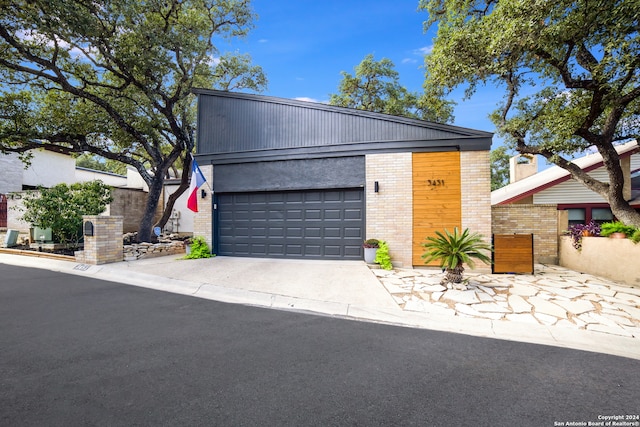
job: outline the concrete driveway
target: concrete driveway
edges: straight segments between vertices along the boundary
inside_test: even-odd
[[[292,297],[302,299],[337,303],[357,306],[401,311],[393,298],[380,283],[368,267],[362,261],[332,261],[222,257],[214,257],[209,259],[181,260],[177,257],[168,256],[157,258],[112,264],[108,268],[154,275],[204,284]]]

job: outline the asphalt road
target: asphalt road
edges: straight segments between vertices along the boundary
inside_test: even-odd
[[[481,338],[215,302],[82,277],[0,264],[0,426],[201,426],[409,425],[432,426],[552,426],[570,422],[597,422],[604,416],[640,414],[640,362],[632,359],[559,348]]]

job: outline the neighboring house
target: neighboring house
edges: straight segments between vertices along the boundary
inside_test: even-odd
[[[20,191],[35,189],[39,187],[49,188],[60,183],[72,183],[99,180],[110,186],[114,187],[113,193],[114,201],[109,205],[105,214],[120,215],[124,216],[124,232],[136,231],[145,206],[148,187],[138,172],[132,167],[127,166],[127,176],[84,168],[76,167],[74,158],[65,154],[40,149],[31,151],[30,164],[27,168],[16,153],[0,155],[0,210],[0,228],[8,228],[17,229],[23,232],[29,229],[30,225],[20,221],[21,212],[9,208],[13,204],[19,204]],[[179,232],[192,232],[192,213],[186,207],[186,201],[181,204],[180,199],[176,205],[176,211],[180,210],[187,211],[179,215],[181,222]],[[160,203],[159,213],[164,204]],[[172,225],[177,224],[175,220]]]
[[[363,255],[362,245],[364,238],[379,238],[388,242],[395,265],[423,265],[421,243],[437,230],[468,227],[489,237],[491,232],[490,179],[489,151],[492,140],[492,133],[436,123],[289,99],[198,89],[198,141],[196,159],[214,192],[214,197],[198,195],[199,211],[195,218],[194,233],[204,236],[218,255],[259,257],[361,260]]]
[[[561,211],[567,211],[569,224],[587,223],[593,220],[600,223],[613,220],[614,217],[608,204],[602,197],[571,178],[569,172],[557,166],[552,167],[537,173],[536,158],[529,158],[522,156],[516,156],[511,163],[511,180],[510,184],[491,193],[491,205],[522,204],[533,204],[537,205],[548,204],[557,205],[557,209]],[[636,140],[615,147],[620,156],[625,181],[624,196],[635,209],[640,211],[640,148]],[[577,159],[573,161],[591,176],[603,182],[609,182],[607,173],[602,161],[602,157],[598,152]]]
[[[106,184],[115,187],[145,189],[141,180],[136,182],[135,177],[138,173],[133,171],[131,177],[100,171],[77,167],[74,158],[68,155],[41,149],[31,151],[30,164],[26,167],[17,154],[11,153],[0,155],[0,163],[3,173],[0,179],[0,193],[5,194],[44,187],[48,188],[61,183],[67,183],[84,182],[94,180],[101,180]]]

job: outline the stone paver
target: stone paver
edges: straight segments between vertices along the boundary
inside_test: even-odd
[[[373,272],[402,308],[407,311],[445,314],[456,316],[544,325],[556,328],[572,328],[640,339],[640,288],[623,285],[601,278],[568,270],[560,266],[536,265],[534,275],[493,274],[466,272],[467,290],[459,290],[445,287],[440,284],[443,274],[440,269],[424,269],[388,271],[374,269]]]

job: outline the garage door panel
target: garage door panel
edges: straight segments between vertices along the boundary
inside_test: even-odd
[[[345,191],[344,192],[344,200],[347,201],[358,201],[358,202],[363,200],[363,192],[358,190],[347,190]]]
[[[322,217],[322,211],[319,209],[309,209],[305,210],[304,215],[305,220],[320,220]]]
[[[244,256],[347,259],[361,259],[361,246],[364,230],[364,192],[360,189],[352,190],[321,190],[255,193],[218,194],[217,230],[218,234],[217,246],[219,255]]]
[[[302,204],[304,201],[304,193],[298,192],[288,192],[286,193],[282,193],[285,195],[284,200],[289,204],[296,204],[294,203]]]
[[[344,249],[345,257],[361,259],[361,247],[360,245],[354,246],[345,246]]]
[[[294,208],[295,209],[290,209],[286,211],[286,217],[287,221],[298,220],[303,220],[304,216],[304,211],[300,209]]]
[[[362,210],[358,209],[349,208],[344,210],[344,219],[347,220],[358,220],[358,221],[362,220]]]
[[[342,229],[340,228],[325,228],[325,238],[331,239],[332,238],[342,238],[341,234]]]
[[[303,229],[299,227],[288,227],[286,230],[286,236],[289,238],[301,238],[304,236]]]
[[[346,227],[344,229],[344,237],[347,238],[353,239],[364,240],[362,233],[362,228]],[[358,248],[360,247],[358,244]]]
[[[303,247],[304,246],[300,245],[287,244],[286,247],[286,254],[287,256],[296,257],[301,257],[303,254]]]
[[[342,211],[338,209],[329,209],[325,210],[325,220],[338,220],[342,219],[341,216]]]
[[[337,258],[341,256],[342,252],[342,247],[337,245],[331,246],[333,245],[326,245],[324,255],[327,257]]]

